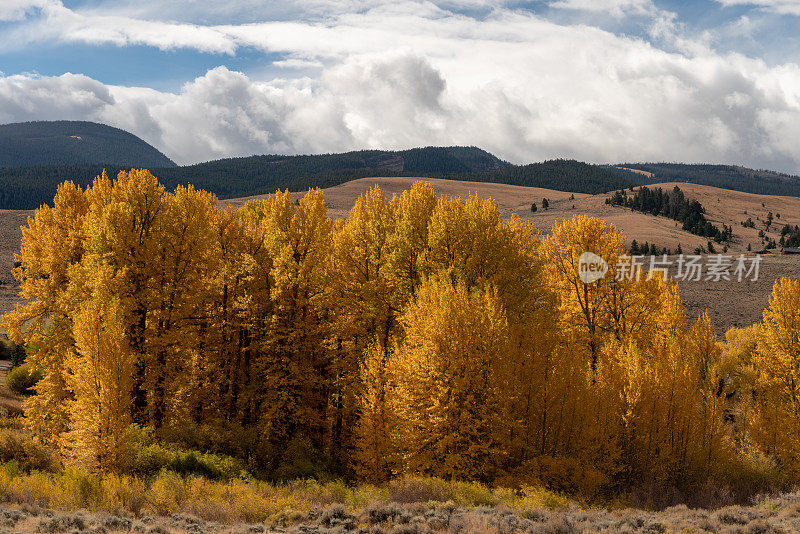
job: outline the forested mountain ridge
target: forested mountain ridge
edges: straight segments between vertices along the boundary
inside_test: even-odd
[[[142,140],[124,131],[95,123],[71,121],[56,121],[0,125],[0,209],[32,209],[51,201],[60,182],[71,180],[83,188],[106,169],[110,176],[131,168],[149,168],[168,189],[187,184],[209,191],[223,199],[270,193],[278,189],[294,191],[331,187],[359,178],[405,176],[507,184],[590,194],[605,193],[638,185],[670,181],[695,183],[760,194],[800,196],[800,177],[723,165],[691,165],[658,163],[607,165],[588,164],[574,160],[560,159],[524,165],[511,164],[475,146],[425,147],[399,151],[367,150],[315,155],[262,155],[222,159],[180,167]]]
[[[638,178],[643,185],[667,182],[685,182],[711,186],[758,194],[790,196],[800,196],[800,176],[766,170],[758,170],[732,165],[692,164],[668,163],[644,163],[638,164],[626,163],[617,166],[623,168],[644,171],[652,176],[639,173]]]
[[[555,160],[521,166],[512,165],[483,150],[473,147],[426,147],[400,151],[357,151],[339,154],[289,156],[269,155],[224,159],[182,167],[152,168],[152,172],[169,188],[189,184],[211,192],[221,198],[234,198],[273,192],[277,190],[303,191],[315,187],[326,188],[356,179],[368,177],[406,176],[453,179],[540,187],[565,191],[600,193],[636,185],[636,174],[570,160]],[[58,185],[65,180],[70,180],[85,188],[105,167],[110,177],[127,168],[122,166],[82,165],[50,166],[0,168],[0,209],[32,209],[51,200]]]
[[[38,121],[32,122],[6,124],[0,125],[0,167],[22,167],[36,165],[108,164],[124,166],[155,167],[176,167],[175,163],[155,148],[136,136],[126,131],[102,124],[82,121]]]

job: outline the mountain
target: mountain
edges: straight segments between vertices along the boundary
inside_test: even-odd
[[[277,189],[303,190],[312,187],[326,187],[368,176],[418,176],[456,174],[468,174],[497,171],[508,168],[510,164],[479,148],[454,146],[450,147],[427,147],[400,151],[366,150],[335,154],[289,156],[277,155],[256,156],[225,159],[171,169],[160,169],[152,171],[168,186],[191,183],[196,187],[213,192],[222,198],[229,198],[273,192]]]
[[[686,182],[760,194],[800,196],[800,177],[723,165],[693,165],[658,163],[597,165],[562,159],[515,166],[477,147],[425,147],[399,151],[365,150],[334,154],[308,155],[265,155],[223,159],[179,167],[145,142],[124,131],[94,123],[58,121],[29,123],[0,126],[0,209],[32,209],[51,201],[60,182],[71,179],[84,188],[105,168],[111,176],[130,167],[149,168],[168,189],[187,184],[212,192],[222,199],[236,198],[274,192],[277,188],[300,191],[315,187],[325,188],[366,177],[422,177],[536,187],[569,192],[594,194],[659,182]]]
[[[557,160],[521,166],[512,165],[483,150],[473,147],[427,147],[400,151],[369,150],[335,154],[293,156],[271,155],[224,159],[188,166],[150,169],[167,188],[188,184],[213,192],[220,198],[234,198],[273,192],[277,189],[300,191],[313,187],[330,187],[364,177],[411,176],[544,187],[564,191],[599,193],[628,187],[636,184],[636,174],[570,160]],[[48,166],[0,168],[0,209],[32,209],[52,200],[58,184],[68,179],[86,187],[104,168],[112,176],[126,167],[118,165],[60,165]]]
[[[635,164],[628,163],[619,165],[615,168],[629,175],[630,170],[639,171],[637,179],[643,184],[647,184],[667,182],[685,182],[734,190],[749,193],[788,196],[800,196],[800,177],[772,171],[750,169],[742,166],[699,164],[656,163],[643,163]]]
[[[175,163],[155,148],[136,136],[123,130],[98,123],[78,121],[39,121],[0,125],[0,167],[19,167],[53,165],[97,164],[152,168],[175,167]]]

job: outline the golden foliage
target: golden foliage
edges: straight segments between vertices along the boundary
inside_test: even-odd
[[[495,290],[488,288],[468,289],[463,282],[454,283],[434,276],[420,287],[416,301],[402,317],[406,337],[398,348],[393,373],[395,382],[398,417],[402,422],[401,434],[407,470],[448,478],[490,479],[494,469],[503,462],[503,435],[507,422],[503,420],[503,389],[501,369],[508,354],[508,322]]]
[[[168,192],[148,170],[133,170],[112,180],[104,174],[85,190],[63,183],[52,205],[39,208],[24,229],[17,274],[27,302],[3,318],[11,337],[27,344],[31,364],[45,373],[26,407],[30,427],[61,445],[66,460],[94,471],[125,471],[130,455],[132,423],[151,428],[155,435],[238,456],[259,474],[286,478],[327,474],[379,482],[410,473],[512,484],[544,484],[589,495],[648,485],[685,493],[727,476],[726,471],[774,462],[787,467],[785,483],[800,477],[800,286],[788,278],[777,283],[762,325],[731,333],[719,344],[707,314],[688,325],[676,285],[625,263],[622,233],[607,222],[580,215],[557,225],[546,238],[517,218],[504,221],[492,199],[436,197],[430,184],[421,182],[388,200],[377,185],[359,198],[344,221],[331,222],[320,189],[299,197],[280,191],[237,209],[219,210],[213,195],[186,186]],[[610,267],[605,277],[587,284],[579,278],[579,260],[586,251],[600,256]],[[188,482],[166,477],[149,489],[164,511],[182,508],[169,500],[173,485]],[[190,491],[214,496],[218,490],[193,481]]]

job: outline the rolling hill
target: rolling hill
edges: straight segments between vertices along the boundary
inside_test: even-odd
[[[173,167],[177,165],[155,148],[136,136],[123,130],[98,123],[79,121],[39,121],[0,125],[0,167],[27,167],[25,166],[92,164],[146,167]]]

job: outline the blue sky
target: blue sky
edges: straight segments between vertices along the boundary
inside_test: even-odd
[[[256,153],[298,153],[453,144],[478,145],[514,162],[527,162],[552,157],[571,157],[596,162],[631,161],[708,161],[800,172],[800,73],[800,0],[562,0],[516,1],[324,0],[207,2],[196,0],[1,0],[0,15],[0,122],[57,119],[95,120],[130,130],[182,163]]]

